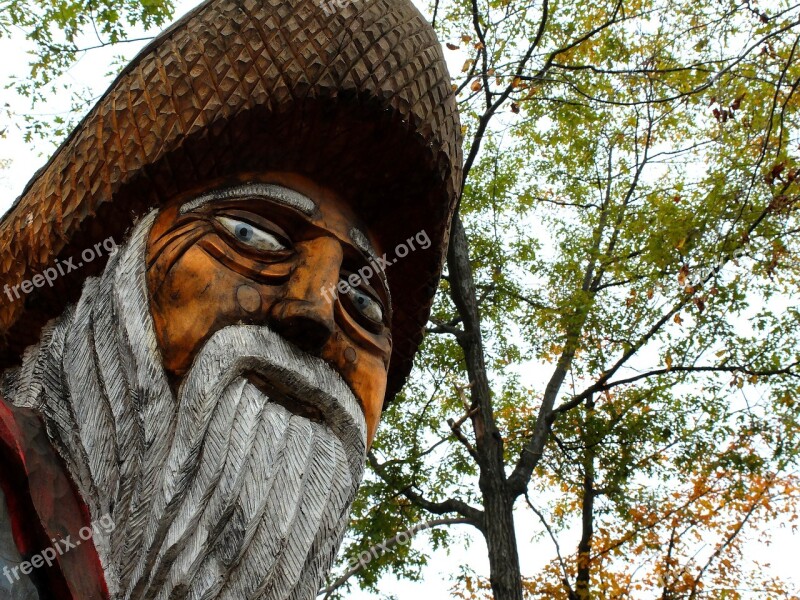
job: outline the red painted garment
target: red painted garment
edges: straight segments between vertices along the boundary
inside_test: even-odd
[[[83,530],[85,541],[81,536],[82,528],[90,526],[91,520],[87,506],[81,499],[62,461],[50,443],[41,420],[33,411],[12,406],[0,397],[0,485],[6,497],[14,539],[23,560],[30,560],[49,548],[55,550],[55,560],[50,568],[46,565],[33,569],[30,576],[43,598],[58,600],[108,600],[108,592],[97,551],[87,530]]]

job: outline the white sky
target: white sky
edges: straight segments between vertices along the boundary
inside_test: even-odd
[[[434,552],[430,566],[423,571],[422,582],[413,583],[386,576],[381,584],[382,594],[392,594],[399,600],[418,600],[422,598],[447,598],[453,582],[451,577],[456,574],[460,565],[468,565],[483,576],[488,576],[488,562],[483,537],[470,534],[473,530],[467,526],[458,526],[458,531],[472,540],[471,544],[454,544],[449,553],[444,551]],[[0,123],[8,126],[7,137],[0,141],[0,161],[11,161],[7,170],[0,170],[0,214],[5,212],[37,169],[46,161],[55,146],[39,142],[25,143],[19,126],[4,119]],[[773,545],[752,544],[747,547],[756,559],[771,563],[776,574],[800,586],[800,574],[796,573],[800,544],[800,535],[792,535],[788,527],[776,523]],[[549,539],[535,544],[531,539],[541,530],[527,509],[520,509],[517,517],[520,555],[523,573],[531,575],[536,572],[553,557],[553,549]],[[95,51],[85,56],[66,76],[75,83],[89,86],[97,96],[104,91],[111,79],[102,75],[111,70],[109,65],[116,51]],[[26,47],[18,40],[0,39],[0,82],[5,84],[12,75],[25,75],[27,62]],[[65,114],[69,107],[67,97],[57,97],[36,109],[42,114]],[[25,113],[28,109],[27,103],[6,89],[0,89],[0,108],[7,103],[17,112]],[[575,528],[570,532],[559,534],[559,540],[563,552],[570,554],[577,544],[580,532]],[[192,0],[177,1],[176,15],[180,16],[197,3]],[[458,72],[464,57],[459,53],[447,52],[452,61],[451,71]],[[127,57],[132,57],[144,43],[126,45],[124,50]],[[371,593],[355,592],[348,596],[355,600],[375,598]],[[414,0],[419,6],[424,6],[423,2]]]

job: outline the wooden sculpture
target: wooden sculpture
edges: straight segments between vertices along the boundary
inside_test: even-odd
[[[460,190],[460,128],[450,80],[435,33],[408,0],[354,1],[332,12],[313,0],[210,0],[163,33],[134,60],[29,185],[0,223],[0,595],[11,599],[313,599],[336,554],[384,403],[396,394],[410,371],[440,274],[448,228]]]

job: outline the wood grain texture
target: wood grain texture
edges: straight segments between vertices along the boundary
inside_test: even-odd
[[[63,460],[94,520],[108,514],[115,525],[113,531],[95,533],[94,541],[112,600],[243,599],[312,599],[344,536],[350,507],[363,474],[368,430],[360,404],[345,382],[327,362],[302,351],[265,326],[233,325],[216,332],[202,348],[176,395],[172,392],[162,363],[147,302],[145,267],[147,237],[155,217],[153,212],[135,226],[130,241],[111,258],[101,278],[89,278],[77,306],[46,326],[41,344],[30,348],[21,367],[5,374],[4,387],[13,403],[42,414],[49,439]],[[312,421],[272,401],[250,381],[251,373],[314,407],[323,418]]]
[[[388,398],[396,392],[409,371],[439,276],[450,219],[460,192],[461,132],[449,75],[435,34],[409,0],[374,0],[350,3],[327,17],[314,0],[213,0],[200,6],[154,41],[129,66],[26,189],[0,224],[0,285],[17,285],[62,258],[73,256],[112,234],[119,244],[133,221],[154,207],[209,180],[272,169],[294,170],[340,190],[379,231],[389,249],[425,228],[434,243],[428,251],[417,252],[395,265],[389,276],[397,308],[393,331],[395,343]],[[38,340],[42,326],[78,297],[83,279],[99,272],[103,261],[97,261],[18,301],[0,301],[0,366],[17,363],[24,348]]]

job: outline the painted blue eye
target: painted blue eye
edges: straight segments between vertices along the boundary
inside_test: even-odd
[[[357,311],[366,318],[376,323],[382,323],[384,317],[383,310],[379,302],[363,292],[356,288],[348,286],[347,296]]]
[[[241,241],[246,242],[250,242],[254,236],[254,232],[253,227],[248,224],[244,223],[238,223],[235,228],[235,236]]]
[[[220,216],[216,219],[229,233],[239,241],[260,250],[276,252],[288,249],[277,237],[270,233],[254,226],[249,223],[237,219]]]

